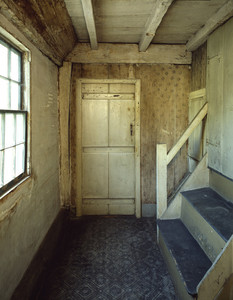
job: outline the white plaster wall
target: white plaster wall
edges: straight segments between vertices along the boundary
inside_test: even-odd
[[[59,156],[58,133],[58,109],[57,105],[58,87],[58,68],[47,58],[40,52],[10,23],[0,14],[0,25],[26,46],[31,52],[32,57],[31,66],[31,151],[32,173],[31,177],[15,190],[6,197],[0,200],[0,299],[5,300],[9,299],[22,277],[48,230],[58,213],[60,208],[59,189]]]
[[[233,38],[232,34],[233,30],[233,18],[216,30],[210,37],[207,44],[208,65],[207,70],[207,99],[209,103],[207,135],[207,143],[209,166],[213,169],[232,179],[233,179],[233,83]]]

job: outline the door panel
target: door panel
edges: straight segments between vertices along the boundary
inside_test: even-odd
[[[83,153],[82,156],[82,198],[108,198],[108,153]]]
[[[85,84],[86,83],[82,84],[82,92],[85,93],[108,93],[108,84],[95,83],[91,83]]]
[[[134,146],[134,120],[135,110],[134,106],[136,101],[124,100],[110,100],[109,119],[109,146]]]
[[[108,100],[87,100],[82,102],[82,147],[99,146],[108,146]]]
[[[134,167],[134,153],[109,153],[109,198],[135,198],[135,191],[134,176],[135,172]]]
[[[103,80],[81,79],[78,81],[77,126],[77,155],[78,159],[77,164],[78,183],[77,192],[77,215],[114,214],[135,214],[140,217],[140,177],[136,174],[140,174],[140,115],[139,106],[140,100],[139,96],[140,86],[140,80],[117,80],[107,79]],[[137,206],[134,205],[137,200]]]
[[[112,93],[134,93],[135,91],[135,84],[118,83],[114,83],[109,85],[109,92]]]

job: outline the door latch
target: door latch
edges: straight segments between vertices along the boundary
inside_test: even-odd
[[[130,127],[130,134],[132,137],[133,133],[133,124],[131,122]]]

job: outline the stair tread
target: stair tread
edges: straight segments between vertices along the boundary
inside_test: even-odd
[[[197,286],[205,274],[212,264],[211,262],[199,245],[189,232],[180,219],[173,219],[171,220],[158,220],[158,224],[160,231],[167,246],[169,250],[172,254],[176,262],[178,269],[182,276],[187,289],[188,293],[193,296],[197,294]]]
[[[210,188],[202,188],[200,189],[182,192],[182,194],[194,207],[202,216],[222,237],[226,242],[230,238],[233,233],[233,203],[227,201],[220,195]]]

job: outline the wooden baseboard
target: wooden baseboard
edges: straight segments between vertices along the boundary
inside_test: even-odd
[[[39,293],[38,287],[43,287],[43,281],[45,280],[46,276],[45,276],[49,269],[50,264],[51,264],[62,249],[61,245],[65,244],[61,242],[65,237],[65,229],[68,222],[68,216],[69,214],[67,210],[62,209],[51,226],[42,243],[33,259],[19,284],[15,290],[11,299],[14,300],[22,299],[27,300],[32,299],[36,300]],[[59,242],[59,247],[57,246]]]

